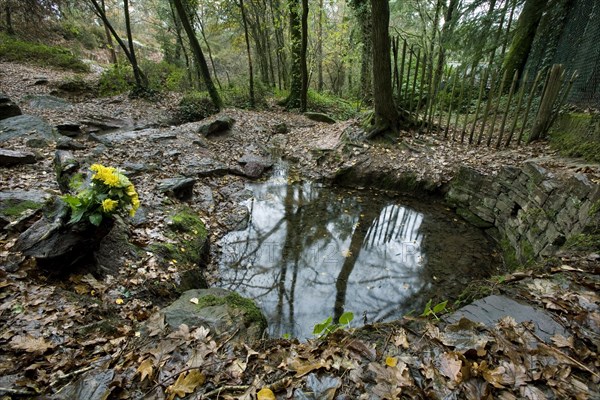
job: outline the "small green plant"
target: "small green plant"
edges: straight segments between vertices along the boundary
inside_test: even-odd
[[[426,303],[425,309],[421,315],[421,316],[426,317],[432,316],[437,320],[439,320],[438,314],[439,315],[448,311],[447,306],[448,300],[446,300],[437,304],[431,308],[432,304],[432,299],[430,299],[427,304]]]
[[[111,96],[127,92],[133,89],[135,85],[133,74],[131,67],[122,63],[117,65],[113,65],[109,68],[103,71],[99,79],[98,86],[98,91],[100,96]]]
[[[94,164],[89,168],[93,173],[90,184],[82,183],[77,186],[77,195],[67,194],[61,198],[71,207],[71,218],[69,222],[73,224],[85,219],[94,225],[99,226],[105,216],[109,218],[119,212],[128,211],[131,216],[134,215],[140,204],[138,195],[133,185],[126,176],[117,169],[113,167],[106,167],[99,164]]]
[[[198,121],[203,119],[218,112],[218,109],[214,106],[206,93],[200,92],[190,92],[181,99],[176,112],[176,118],[181,123]]]
[[[354,318],[354,314],[351,312],[344,312],[339,318],[337,323],[333,323],[333,319],[331,316],[326,319],[320,323],[315,324],[313,330],[313,334],[319,337],[325,337],[331,333],[345,326],[349,328],[350,327],[350,323]]]

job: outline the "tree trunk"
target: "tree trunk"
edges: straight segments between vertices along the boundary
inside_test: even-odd
[[[5,2],[5,10],[6,16],[5,14],[6,22],[6,26],[7,32],[10,36],[15,34],[14,28],[12,22],[12,13],[10,1]]]
[[[302,40],[301,23],[298,11],[298,0],[292,0],[289,5],[290,23],[291,57],[292,58],[290,88],[290,93],[286,103],[288,108],[299,108],[301,105],[302,79],[302,69],[301,65],[302,57]]]
[[[317,60],[317,88],[318,92],[323,92],[323,29],[323,0],[319,0],[318,20],[317,35],[318,35],[317,42],[316,56]]]
[[[255,106],[254,83],[253,69],[251,55],[250,43],[247,25],[246,15],[243,0],[240,0],[240,6],[243,25],[245,37],[246,47],[248,60],[249,76],[249,88],[250,106],[253,107]]]
[[[181,22],[190,42],[191,47],[201,72],[204,81],[212,101],[216,108],[220,110],[223,104],[220,96],[211,78],[209,69],[205,58],[194,31],[190,23],[187,13],[181,0],[172,0]]]
[[[451,35],[455,21],[454,20],[456,13],[459,1],[457,0],[450,0],[445,14],[444,21],[440,35],[440,49],[437,62],[436,75],[436,88],[439,84],[439,77],[441,76],[445,62],[446,50],[446,46]]]
[[[361,33],[361,38],[363,46],[361,57],[361,71],[360,78],[362,99],[369,103],[373,96],[373,85],[372,76],[373,70],[372,25],[372,11],[368,1],[362,0],[356,5],[356,14],[360,25]]]
[[[130,60],[132,65],[134,76],[136,82],[136,86],[140,89],[145,90],[148,86],[148,81],[144,74],[140,70],[135,51],[131,29],[129,9],[129,0],[124,0],[123,5],[125,20],[127,38],[130,52]]]
[[[205,34],[204,26],[200,17],[196,12],[196,17],[198,21],[201,35],[206,46],[214,76],[216,82],[220,89],[222,90],[222,88],[217,72],[212,54],[212,51],[209,43]]]
[[[301,63],[301,74],[302,82],[300,102],[300,112],[307,112],[307,102],[308,80],[307,58],[308,36],[308,15],[309,9],[308,4],[308,0],[301,0],[302,4],[302,23],[301,21],[302,29],[301,58],[300,65]]]
[[[283,21],[281,17],[280,4],[278,0],[270,0],[270,4],[272,23],[274,28],[276,44],[277,67],[278,77],[278,86],[280,90],[284,87],[287,87],[288,76],[287,69],[287,60],[284,40],[283,25]]]
[[[390,130],[395,132],[398,129],[399,117],[393,98],[393,94],[391,76],[391,63],[389,29],[389,5],[388,0],[371,0],[372,24],[373,64],[373,75],[374,105],[375,111],[374,120],[375,126],[368,136],[372,137],[380,133]]]
[[[119,64],[118,63],[118,60],[116,52],[114,46],[111,33],[109,29],[106,24],[102,24],[104,25],[105,34],[107,42],[108,50],[109,50],[110,62],[115,65]],[[101,4],[104,14],[106,14],[105,0],[102,0]]]
[[[110,31],[117,42],[122,49],[131,65],[134,72],[134,76],[136,77],[136,83],[138,83],[138,78],[140,83],[147,83],[147,79],[141,70],[140,70],[136,60],[132,55],[127,45],[120,37],[108,19],[105,13],[99,3],[95,0],[90,0],[97,14],[102,20],[105,25]]]
[[[521,13],[517,21],[513,39],[508,53],[503,65],[504,69],[510,72],[517,70],[521,76],[532,46],[536,31],[544,11],[549,0],[527,0]]]
[[[485,19],[483,22],[484,28],[482,29],[482,33],[480,41],[476,47],[474,58],[472,62],[472,70],[474,71],[478,70],[479,63],[483,57],[483,53],[489,32],[491,28],[492,22],[492,18],[495,8],[496,4],[496,0],[491,0]]]

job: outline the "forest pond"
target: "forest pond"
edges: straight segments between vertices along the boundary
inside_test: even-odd
[[[397,319],[410,312],[421,313],[429,299],[455,299],[473,279],[491,276],[502,268],[502,262],[492,240],[480,230],[468,224],[441,204],[401,197],[391,197],[381,192],[352,190],[329,187],[314,183],[289,183],[284,168],[277,171],[269,181],[249,185],[253,195],[245,204],[251,213],[246,230],[230,232],[221,241],[222,254],[220,262],[221,286],[235,291],[256,301],[269,321],[269,334],[275,337],[286,335],[301,338],[312,337],[313,326],[331,315],[336,320],[344,311],[352,311],[355,316],[352,326]]]

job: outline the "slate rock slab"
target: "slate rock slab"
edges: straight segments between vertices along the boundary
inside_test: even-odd
[[[198,134],[199,133],[206,137],[217,134],[222,133],[228,130],[232,127],[236,120],[228,116],[224,116],[214,121],[209,124],[201,125],[198,130]]]
[[[31,107],[41,109],[46,109],[64,111],[68,111],[72,109],[73,105],[68,101],[58,97],[50,95],[32,95],[25,97]]]
[[[305,112],[304,115],[308,118],[314,121],[327,123],[331,124],[336,123],[336,120],[326,114],[314,112]]]
[[[522,304],[508,297],[500,295],[492,295],[476,301],[460,309],[446,318],[446,322],[453,323],[457,322],[463,317],[475,322],[479,322],[489,327],[493,326],[501,319],[506,316],[514,318],[517,323],[532,321],[535,327],[535,331],[536,335],[546,342],[550,342],[550,338],[555,334],[559,334],[566,337],[569,335],[564,328],[551,317],[548,313],[541,309],[535,308],[529,305]]]
[[[158,189],[161,193],[165,193],[170,196],[174,197],[181,201],[187,201],[193,199],[193,188],[196,180],[192,178],[179,177],[175,178],[171,178],[161,181],[158,185]]]
[[[191,176],[208,177],[214,177],[226,175],[232,172],[231,168],[225,164],[213,158],[206,157],[196,160],[195,160],[188,164],[186,168],[185,175]]]
[[[265,317],[252,300],[243,298],[233,291],[221,288],[211,288],[207,289],[195,289],[184,292],[178,300],[159,312],[164,316],[166,324],[176,331],[181,324],[185,324],[190,328],[203,326],[209,329],[216,336],[235,334],[234,340],[245,342],[252,342],[261,338],[267,325]]]
[[[0,93],[0,120],[20,115],[22,114],[20,107],[4,94]]]
[[[69,137],[61,137],[57,139],[56,143],[56,147],[57,149],[66,150],[82,150],[86,148],[84,144]]]
[[[73,137],[78,135],[82,132],[81,130],[81,126],[79,123],[70,121],[65,121],[55,126],[59,134],[70,137]]]
[[[79,161],[74,157],[73,153],[67,150],[57,150],[53,161],[54,169],[55,170],[59,187],[62,193],[69,193],[71,179],[79,171],[80,165]]]
[[[35,154],[28,152],[17,151],[5,149],[0,148],[0,167],[6,167],[10,166],[17,165],[31,164],[36,163],[36,159]]]
[[[28,115],[20,115],[17,116],[0,120],[0,142],[3,142],[15,137],[29,135],[36,135],[43,138],[53,140],[56,136],[53,131],[52,127],[45,121],[39,117]]]

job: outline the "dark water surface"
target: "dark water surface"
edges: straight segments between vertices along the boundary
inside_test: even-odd
[[[482,231],[469,225],[441,205],[407,198],[390,197],[380,192],[351,190],[327,187],[314,183],[288,184],[285,168],[280,168],[269,181],[250,185],[254,196],[245,203],[251,212],[248,229],[229,233],[221,241],[223,253],[220,262],[221,286],[256,300],[269,321],[269,334],[273,336],[289,335],[301,338],[311,337],[314,325],[329,316],[338,317],[347,310],[356,314],[352,326],[362,325],[365,315],[368,322],[390,321],[401,317],[412,310],[420,314],[430,297],[442,300],[456,298],[471,280],[489,276],[498,272],[501,262],[492,242]]]

